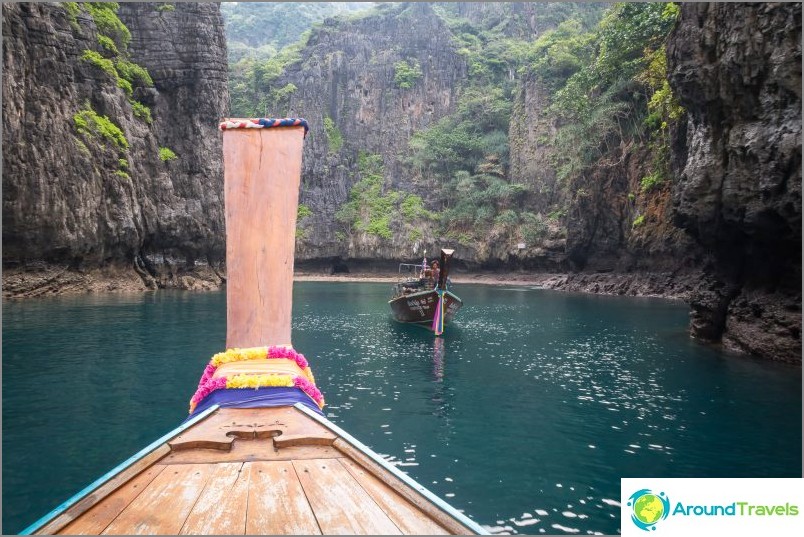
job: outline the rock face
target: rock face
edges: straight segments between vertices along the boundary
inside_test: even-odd
[[[84,9],[72,16],[64,4],[3,4],[3,263],[12,275],[16,267],[49,264],[79,270],[116,265],[139,271],[148,285],[181,286],[179,272],[194,267],[196,260],[215,263],[224,257],[224,231],[222,193],[222,161],[217,123],[226,107],[226,51],[222,20],[216,4],[178,3],[174,11],[158,10],[156,4],[121,4],[119,16],[133,30],[128,59],[145,67],[154,78],[154,88],[136,87],[133,97],[151,107],[152,125],[134,115],[131,101],[110,74],[82,58],[86,51],[102,52],[95,23]],[[104,116],[122,131],[127,147],[118,147],[101,135],[81,134],[74,116],[90,108],[99,116]],[[164,162],[160,157],[160,148],[170,148],[178,158]]]
[[[801,363],[801,3],[722,4],[715,3],[683,4],[680,21],[668,40],[668,65],[672,89],[688,112],[686,125],[679,130],[673,150],[673,168],[677,179],[673,191],[674,221],[706,251],[705,277],[691,297],[693,335],[708,340],[722,339],[727,346],[780,360]]]
[[[228,105],[226,43],[222,18],[217,4],[193,3],[189,4],[177,3],[175,11],[159,11],[149,4],[121,3],[119,15],[132,33],[130,49],[132,59],[149,70],[157,92],[154,99],[154,129],[160,146],[170,147],[179,157],[169,163],[169,175],[151,191],[157,201],[159,223],[144,239],[143,249],[148,253],[176,251],[190,266],[196,258],[213,264],[225,258],[222,141],[217,126]]]
[[[642,191],[639,181],[646,175],[651,156],[646,146],[633,143],[619,147],[603,157],[585,177],[576,178],[570,186],[558,178],[552,163],[557,126],[547,110],[550,105],[550,95],[537,75],[523,77],[514,103],[509,135],[511,168],[511,181],[527,185],[533,194],[528,200],[529,210],[546,215],[559,208],[566,208],[566,213],[549,219],[549,234],[542,243],[516,254],[532,267],[547,270],[567,270],[590,273],[617,273],[647,272],[672,274],[689,271],[697,266],[700,255],[693,240],[672,224],[672,210],[669,184],[647,193]],[[644,217],[642,226],[634,226],[633,222],[640,214]]]
[[[273,111],[277,116],[292,115],[304,117],[310,121],[311,129],[305,148],[300,202],[312,209],[313,215],[300,222],[306,234],[297,242],[297,260],[342,256],[355,259],[397,259],[414,253],[405,237],[382,241],[375,236],[360,234],[347,241],[336,239],[335,211],[347,200],[351,186],[359,179],[356,174],[359,151],[381,155],[390,187],[395,189],[414,190],[409,174],[400,173],[402,156],[413,133],[424,128],[453,111],[460,82],[466,77],[466,62],[455,51],[448,30],[429,4],[415,3],[406,6],[389,8],[377,15],[352,21],[325,20],[322,27],[315,29],[302,53],[301,61],[290,66],[277,83],[278,88],[292,83],[297,89],[291,96],[287,107]],[[395,65],[402,61],[420,66],[421,74],[408,89],[395,84]],[[342,138],[342,147],[334,146],[331,136],[337,131]],[[333,126],[329,133],[324,129],[325,121],[331,121]]]

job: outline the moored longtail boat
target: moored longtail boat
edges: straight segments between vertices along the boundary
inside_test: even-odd
[[[189,420],[117,466],[22,532],[28,534],[455,534],[486,533],[484,529],[407,476],[323,416],[324,400],[305,357],[291,346],[291,311],[295,229],[303,140],[308,127],[304,120],[233,120],[222,122],[224,155],[227,238],[227,350],[212,357],[191,400]]]
[[[441,335],[446,324],[450,322],[464,303],[450,288],[448,276],[452,257],[454,250],[442,248],[440,258],[440,270],[437,278],[431,281],[427,278],[427,273],[431,270],[426,265],[426,257],[423,265],[400,264],[400,275],[405,268],[412,268],[415,274],[394,285],[391,298],[389,302],[394,319],[400,322],[416,324],[432,330],[437,335]]]

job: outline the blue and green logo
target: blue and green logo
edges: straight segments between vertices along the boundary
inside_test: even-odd
[[[660,521],[665,519],[669,515],[670,507],[670,503],[668,498],[663,491],[657,494],[648,489],[641,489],[630,496],[627,505],[632,508],[631,518],[633,523],[639,528],[645,531],[656,530],[655,525]]]

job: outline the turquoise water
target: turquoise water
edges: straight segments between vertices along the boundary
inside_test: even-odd
[[[424,329],[393,323],[386,305],[389,284],[301,282],[294,287],[293,345],[307,356],[328,403],[325,411],[331,419],[445,499],[496,533],[619,533],[620,477],[801,477],[801,369],[727,355],[690,341],[686,334],[687,308],[681,303],[657,299],[592,296],[523,288],[455,285],[465,305],[443,339],[436,339]],[[209,357],[223,348],[225,337],[225,293],[161,292],[149,295],[59,298],[3,303],[3,533],[17,532],[126,458],[183,421],[188,400]]]

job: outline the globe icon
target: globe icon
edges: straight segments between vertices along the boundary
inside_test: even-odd
[[[634,516],[641,522],[646,525],[651,525],[657,522],[661,518],[664,513],[664,505],[660,498],[654,494],[649,493],[641,495],[634,503],[633,509]]]

